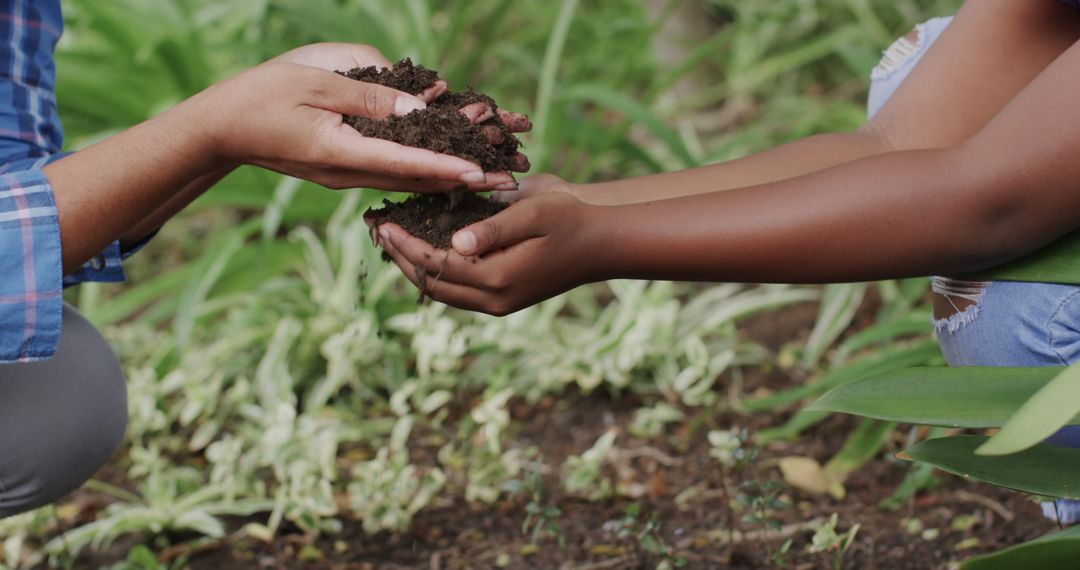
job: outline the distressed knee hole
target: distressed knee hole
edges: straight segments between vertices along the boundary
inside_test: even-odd
[[[978,316],[982,298],[990,284],[987,282],[958,280],[945,277],[933,277],[932,283],[935,329],[939,332],[947,331],[953,334],[963,326],[973,323]]]
[[[884,53],[879,63],[873,70],[872,79],[881,79],[901,68],[905,64],[913,58],[920,51],[922,36],[922,24],[904,36],[897,39]]]

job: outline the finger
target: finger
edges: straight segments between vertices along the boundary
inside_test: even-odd
[[[422,239],[410,234],[397,224],[387,223],[379,226],[380,239],[411,265],[421,265],[430,259],[439,259],[438,273],[444,282],[484,289],[496,289],[504,284],[493,282],[490,274],[484,271],[482,264],[476,258],[464,258],[455,252],[437,249]]]
[[[523,173],[528,172],[531,168],[531,164],[527,156],[519,152],[509,159],[508,167],[510,171]]]
[[[424,109],[428,106],[423,100],[403,92],[376,84],[353,80],[334,73],[318,71],[319,77],[317,87],[312,90],[315,100],[311,104],[317,107],[345,115],[363,116],[374,119],[384,119],[391,115],[404,115],[416,110]]]
[[[360,172],[392,177],[451,181],[480,186],[488,183],[487,177],[479,166],[460,158],[431,151],[402,145],[381,139],[365,137],[350,126],[340,123],[330,131],[325,148],[320,154],[322,161],[327,167],[335,169],[349,169]]]
[[[417,178],[404,178],[370,174],[351,169],[337,168],[305,168],[300,164],[284,173],[307,179],[332,189],[367,188],[390,191],[424,193],[446,193],[463,189],[473,192],[481,192],[496,191],[505,192],[517,190],[518,184],[509,173],[487,173],[485,182],[467,184],[459,181]]]
[[[502,121],[512,133],[526,132],[532,130],[532,123],[528,116],[522,114],[499,110],[498,112]]]
[[[442,80],[438,80],[436,84],[417,95],[418,98],[428,104],[432,103],[436,99],[448,91],[448,84]]]
[[[460,111],[463,114],[474,124],[482,123],[495,116],[495,115],[489,104],[484,102],[473,103],[461,108]]]
[[[452,239],[452,248],[463,256],[482,256],[492,251],[505,248],[528,239],[544,235],[536,225],[541,220],[536,208],[528,201],[523,201],[486,220],[473,224],[455,233]]]
[[[518,185],[513,175],[507,172],[486,172],[487,184],[492,184],[491,189],[501,191],[516,190]]]
[[[480,127],[481,130],[491,145],[498,145],[505,141],[504,131],[496,125],[485,125]]]
[[[518,183],[518,191],[496,191],[489,195],[493,201],[506,204],[512,204],[527,196],[528,195],[520,190],[522,184]]]
[[[442,303],[462,309],[491,314],[506,314],[494,309],[494,301],[492,293],[445,281],[439,270],[441,262],[438,256],[430,258],[422,265],[415,264],[391,247],[385,248],[392,261],[409,281],[425,296]]]

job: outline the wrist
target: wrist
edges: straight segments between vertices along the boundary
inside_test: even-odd
[[[592,205],[601,206],[611,206],[620,204],[617,192],[612,183],[595,183],[591,184],[570,184],[569,192],[582,201]]]
[[[229,136],[232,130],[226,120],[220,120],[220,110],[212,103],[215,99],[213,95],[219,88],[216,84],[184,101],[162,116],[172,123],[172,129],[183,139],[183,143],[199,166],[203,175],[223,171],[228,172],[240,166],[242,161],[231,148]]]
[[[582,215],[578,227],[582,229],[578,238],[580,243],[584,246],[579,254],[582,271],[582,283],[599,282],[619,278],[616,262],[617,254],[615,250],[619,245],[610,238],[621,233],[618,224],[621,223],[616,207],[585,203],[582,208]]]

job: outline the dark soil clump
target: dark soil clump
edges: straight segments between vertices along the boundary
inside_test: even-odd
[[[388,140],[396,143],[460,157],[480,165],[487,172],[508,171],[521,143],[508,129],[498,114],[494,99],[470,89],[462,92],[447,92],[431,103],[427,109],[415,111],[404,116],[392,116],[385,120],[377,120],[356,116],[345,116],[345,122],[366,136]],[[436,73],[405,59],[388,69],[381,70],[375,67],[359,68],[339,73],[353,79],[375,83],[401,90],[415,95],[434,85],[439,77]],[[476,126],[459,112],[462,107],[480,101],[488,103],[496,115]],[[498,132],[499,144],[492,144],[485,130]]]
[[[415,66],[409,58],[396,63],[392,68],[380,68],[373,66],[362,68],[355,68],[346,72],[337,72],[351,79],[385,86],[414,95],[419,94],[436,83],[438,79],[438,73],[420,66]]]
[[[508,206],[504,203],[496,202],[475,194],[456,194],[420,194],[400,203],[385,201],[382,209],[368,211],[367,216],[375,221],[376,225],[388,222],[399,225],[412,235],[422,239],[439,249],[450,249],[453,234],[470,225],[488,218],[498,213]]]

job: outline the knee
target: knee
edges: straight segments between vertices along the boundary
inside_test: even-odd
[[[3,443],[5,457],[0,457],[0,518],[42,506],[55,501],[83,484],[112,457],[123,441],[128,419],[125,379],[117,358],[93,327],[75,312],[65,309],[64,324],[59,350],[53,359],[28,366],[24,377],[9,383],[8,396],[14,399],[10,417],[4,418],[18,427],[21,437]]]
[[[868,116],[873,117],[877,112],[899,87],[929,48],[941,35],[951,22],[953,18],[936,18],[918,25],[906,35],[898,39],[884,52],[880,61],[871,74],[871,85],[868,103]]]

